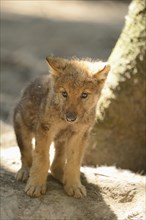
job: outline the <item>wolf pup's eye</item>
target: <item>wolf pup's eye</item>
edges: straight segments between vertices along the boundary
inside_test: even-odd
[[[62,94],[63,97],[66,98],[67,98],[68,95],[66,91],[63,91]]]
[[[81,98],[84,99],[86,99],[88,97],[88,93],[84,92],[81,94]]]

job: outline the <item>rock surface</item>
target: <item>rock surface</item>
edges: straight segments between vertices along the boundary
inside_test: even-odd
[[[9,148],[5,147],[1,147],[1,174],[0,178],[1,186],[1,220],[53,220],[145,220],[145,178],[139,174],[135,174],[127,170],[121,170],[114,167],[96,167],[98,168],[84,167],[81,168],[81,178],[83,183],[87,189],[87,197],[80,199],[71,198],[66,195],[61,184],[56,181],[50,174],[48,174],[47,189],[47,194],[39,198],[29,198],[24,192],[25,183],[16,182],[15,175],[20,166],[20,154],[17,146],[13,146]]]

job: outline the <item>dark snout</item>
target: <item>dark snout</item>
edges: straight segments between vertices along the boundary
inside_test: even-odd
[[[77,117],[76,113],[74,112],[67,112],[65,115],[66,119],[68,122],[72,122],[76,121]]]

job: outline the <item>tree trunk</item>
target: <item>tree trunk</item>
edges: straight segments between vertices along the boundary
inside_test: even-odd
[[[146,102],[145,97],[145,89],[146,55],[146,37],[145,33],[146,23],[146,9],[145,0],[133,0],[129,7],[129,11],[124,28],[114,49],[109,59],[112,66],[112,70],[108,78],[101,98],[97,108],[97,122],[93,130],[85,158],[84,164],[93,165],[115,165],[118,167],[129,169],[136,171],[146,170],[145,134],[146,110],[145,106]]]

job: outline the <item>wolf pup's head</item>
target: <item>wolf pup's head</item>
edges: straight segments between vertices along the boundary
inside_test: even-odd
[[[93,108],[95,108],[105,81],[110,70],[110,64],[102,62],[94,62],[86,60],[72,59],[69,60],[67,59],[50,57],[46,57],[48,62],[51,70],[51,74],[53,81],[53,86],[56,98],[55,98],[61,113],[61,118],[65,120],[70,123],[76,122],[78,121],[82,121],[85,115],[89,115]]]

